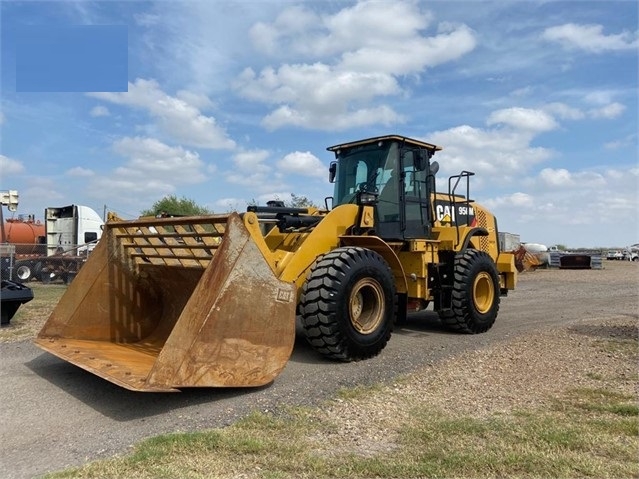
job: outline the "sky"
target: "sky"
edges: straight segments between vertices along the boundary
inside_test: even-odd
[[[129,220],[168,194],[187,198],[218,213],[246,210],[246,204],[303,195],[320,205],[334,190],[328,180],[328,164],[334,159],[327,146],[387,134],[398,134],[440,145],[444,149],[437,153],[439,188],[447,189],[447,176],[472,170],[471,197],[496,215],[500,230],[520,235],[522,241],[573,247],[621,247],[639,242],[638,79],[639,15],[636,1],[420,1],[416,0],[318,1],[73,1],[0,1],[1,48],[0,99],[0,190],[19,190],[19,213],[42,217],[45,206],[88,205],[102,215],[108,209]],[[106,70],[123,74],[123,88],[70,91],[23,88],[19,75],[24,32],[78,26],[125,26],[128,68]],[[86,61],[87,71],[108,63],[108,55],[98,49]],[[45,84],[56,72],[38,76]],[[60,72],[81,72],[67,68],[60,62]]]

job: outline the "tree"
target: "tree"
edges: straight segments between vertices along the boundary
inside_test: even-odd
[[[312,207],[319,208],[313,201],[302,195],[296,195],[295,193],[291,193],[291,198],[289,201],[285,201],[285,205],[288,207],[297,208],[303,208]]]
[[[174,194],[163,198],[155,202],[150,209],[141,211],[141,216],[157,216],[165,214],[169,216],[182,216],[205,215],[212,214],[212,211],[205,207],[197,205],[194,200],[183,197],[178,199]]]
[[[307,208],[311,207],[315,208],[319,208],[319,206],[305,196],[299,195],[294,194],[296,193],[291,193],[291,199],[282,201],[278,195],[275,195],[272,199],[272,201],[277,201],[283,203],[283,206],[290,208]],[[259,206],[258,202],[254,197],[249,201],[247,201],[247,206]]]

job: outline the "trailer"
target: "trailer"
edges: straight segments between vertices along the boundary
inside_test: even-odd
[[[2,278],[24,282],[39,280],[46,283],[59,279],[68,284],[73,280],[101,236],[104,223],[101,217],[90,207],[74,204],[61,207],[46,207],[44,213],[45,221],[43,223],[35,219],[33,215],[19,216],[2,223],[2,237],[0,243],[15,246],[12,255],[0,252],[0,266]]]

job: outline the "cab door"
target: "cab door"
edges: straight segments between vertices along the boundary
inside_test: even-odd
[[[419,162],[415,160],[420,153],[420,150],[405,150],[401,156],[401,165],[402,171],[400,177],[400,205],[403,205],[400,221],[404,239],[410,239],[429,238],[431,221],[430,196],[428,177],[428,165],[427,161],[422,169],[418,168]]]

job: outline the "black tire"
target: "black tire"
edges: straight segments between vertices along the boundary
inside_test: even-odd
[[[470,249],[456,255],[454,267],[454,282],[452,294],[452,308],[438,311],[441,320],[445,327],[454,331],[471,334],[476,334],[488,331],[493,325],[496,319],[499,308],[500,298],[500,286],[497,269],[493,260],[486,252]]]
[[[40,276],[40,281],[44,284],[50,284],[56,277],[56,275],[52,273],[45,271],[41,271]]]
[[[36,262],[33,268],[33,274],[32,279],[36,279],[34,280],[40,279],[42,270],[42,262],[38,261],[39,262]]]
[[[15,276],[17,280],[24,283],[30,281],[34,276],[34,271],[32,263],[28,262],[22,262],[16,264],[15,271]]]
[[[307,340],[314,349],[323,355],[340,361],[354,361],[368,358],[377,355],[386,345],[391,335],[395,316],[396,300],[396,291],[392,271],[382,256],[371,250],[359,247],[342,247],[334,250],[318,259],[312,267],[302,290],[299,308],[302,326]]]

